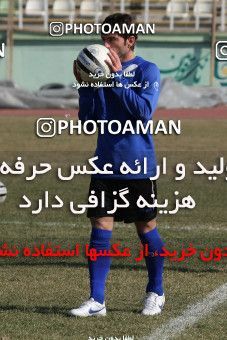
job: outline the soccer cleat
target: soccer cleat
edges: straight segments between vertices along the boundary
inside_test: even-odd
[[[144,307],[143,311],[142,309],[142,314],[145,315],[155,315],[160,314],[164,305],[165,301],[165,295],[160,296],[157,294],[153,292],[149,292],[146,297]]]
[[[106,315],[106,311],[105,302],[102,304],[96,301],[92,298],[90,298],[90,299],[84,302],[79,308],[73,309],[70,310],[69,313],[70,316],[77,316],[81,317],[96,316],[104,316]]]

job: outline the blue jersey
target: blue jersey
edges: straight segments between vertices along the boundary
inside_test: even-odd
[[[79,89],[79,118],[83,123],[87,120],[105,120],[109,121],[114,120],[120,121],[123,128],[127,121],[131,121],[131,125],[135,127],[138,121],[141,121],[144,127],[151,120],[157,105],[159,95],[160,83],[160,73],[158,67],[153,63],[149,62],[138,56],[128,61],[122,63],[122,70],[119,78],[119,72],[115,80],[119,86],[109,87],[104,87],[96,89],[92,87]],[[124,134],[120,133],[116,135],[111,133],[105,129],[105,134],[98,133],[97,147],[95,153],[98,158],[95,163],[101,170],[107,162],[112,164],[113,174],[96,174],[91,176],[100,178],[133,179],[141,179],[148,178],[156,174],[156,160],[153,140],[153,136],[150,132],[135,134],[129,131]],[[143,171],[137,174],[122,174],[120,168],[122,163],[126,162],[129,167],[134,170],[137,168],[136,164],[143,165],[145,157],[147,160],[147,170],[144,175]],[[130,84],[135,84],[135,82],[142,85],[139,87],[130,87]],[[132,76],[128,77],[126,72],[130,72]]]

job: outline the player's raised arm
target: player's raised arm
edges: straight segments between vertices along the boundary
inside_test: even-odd
[[[94,92],[94,89],[92,88],[81,88],[78,90],[79,94],[79,114],[78,112],[79,119],[83,121],[83,122],[87,120],[94,120],[96,119],[95,114]]]
[[[94,89],[90,87],[82,87],[78,89],[79,97],[79,111],[78,115],[80,120],[84,121],[89,120],[94,120],[95,118],[94,109],[95,111],[94,96]],[[82,80],[79,72],[77,68],[77,64],[75,59],[73,65],[73,72],[76,79],[81,85],[82,81]]]
[[[141,83],[141,87],[137,93],[131,88],[127,88],[127,79],[122,76],[121,78],[116,78],[116,80],[122,84],[122,87],[113,87],[112,90],[118,100],[123,103],[128,112],[134,117],[141,120],[146,122],[147,120],[151,119],[156,108],[160,91],[160,72],[158,68],[155,64],[146,62],[140,65],[140,72],[138,72],[138,77],[137,82]],[[147,83],[147,87],[145,86]]]

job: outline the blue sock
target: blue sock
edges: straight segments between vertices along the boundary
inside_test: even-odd
[[[94,300],[100,303],[103,303],[105,298],[104,296],[105,292],[105,284],[109,270],[110,270],[111,258],[107,256],[97,257],[97,261],[92,261],[88,259],[90,279],[90,288],[91,292],[90,297],[94,298]],[[99,229],[94,227],[92,229],[90,243],[90,248],[94,248],[98,251],[99,250],[109,250],[111,246],[110,242],[112,235],[112,231]]]
[[[163,279],[162,281],[164,262],[164,257],[156,256],[147,256],[149,257],[145,257],[146,266],[148,271],[148,283],[146,288],[146,292],[154,292],[159,295],[163,295]],[[139,234],[139,236],[143,245],[148,244],[149,255],[151,253],[155,253],[156,250],[158,253],[162,252],[162,248],[164,244],[158,232],[157,228],[154,229],[144,234]]]

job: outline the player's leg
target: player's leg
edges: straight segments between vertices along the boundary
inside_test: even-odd
[[[89,257],[88,259],[90,280],[90,297],[94,298],[94,300],[102,304],[104,301],[105,285],[108,273],[110,269],[111,259],[109,256],[99,256],[96,261],[92,261]],[[110,242],[112,237],[113,221],[113,217],[104,217],[100,218],[91,218],[91,222],[92,228],[90,240],[90,248],[94,248],[97,252],[97,253],[101,250],[109,250],[111,246]]]
[[[147,297],[146,295],[145,305],[142,314],[147,315],[152,315],[159,314],[161,311],[165,301],[165,298],[163,288],[163,275],[164,261],[164,257],[157,255],[162,252],[162,248],[164,244],[159,234],[156,224],[156,220],[154,219],[149,221],[141,221],[135,222],[138,234],[142,244],[148,244],[149,256],[145,258],[146,265],[148,273],[148,283],[146,289]]]
[[[102,316],[106,315],[105,298],[105,287],[106,281],[110,268],[111,258],[107,256],[100,256],[94,261],[88,258],[89,271],[90,285],[90,296],[89,300],[84,302],[79,308],[73,309],[70,311],[70,315],[75,316],[81,316],[85,317],[90,316]],[[90,239],[90,249],[92,248],[96,250],[97,254],[101,250],[110,250],[110,243],[112,235],[113,223],[113,217],[108,217],[94,218],[90,218],[92,227]]]

